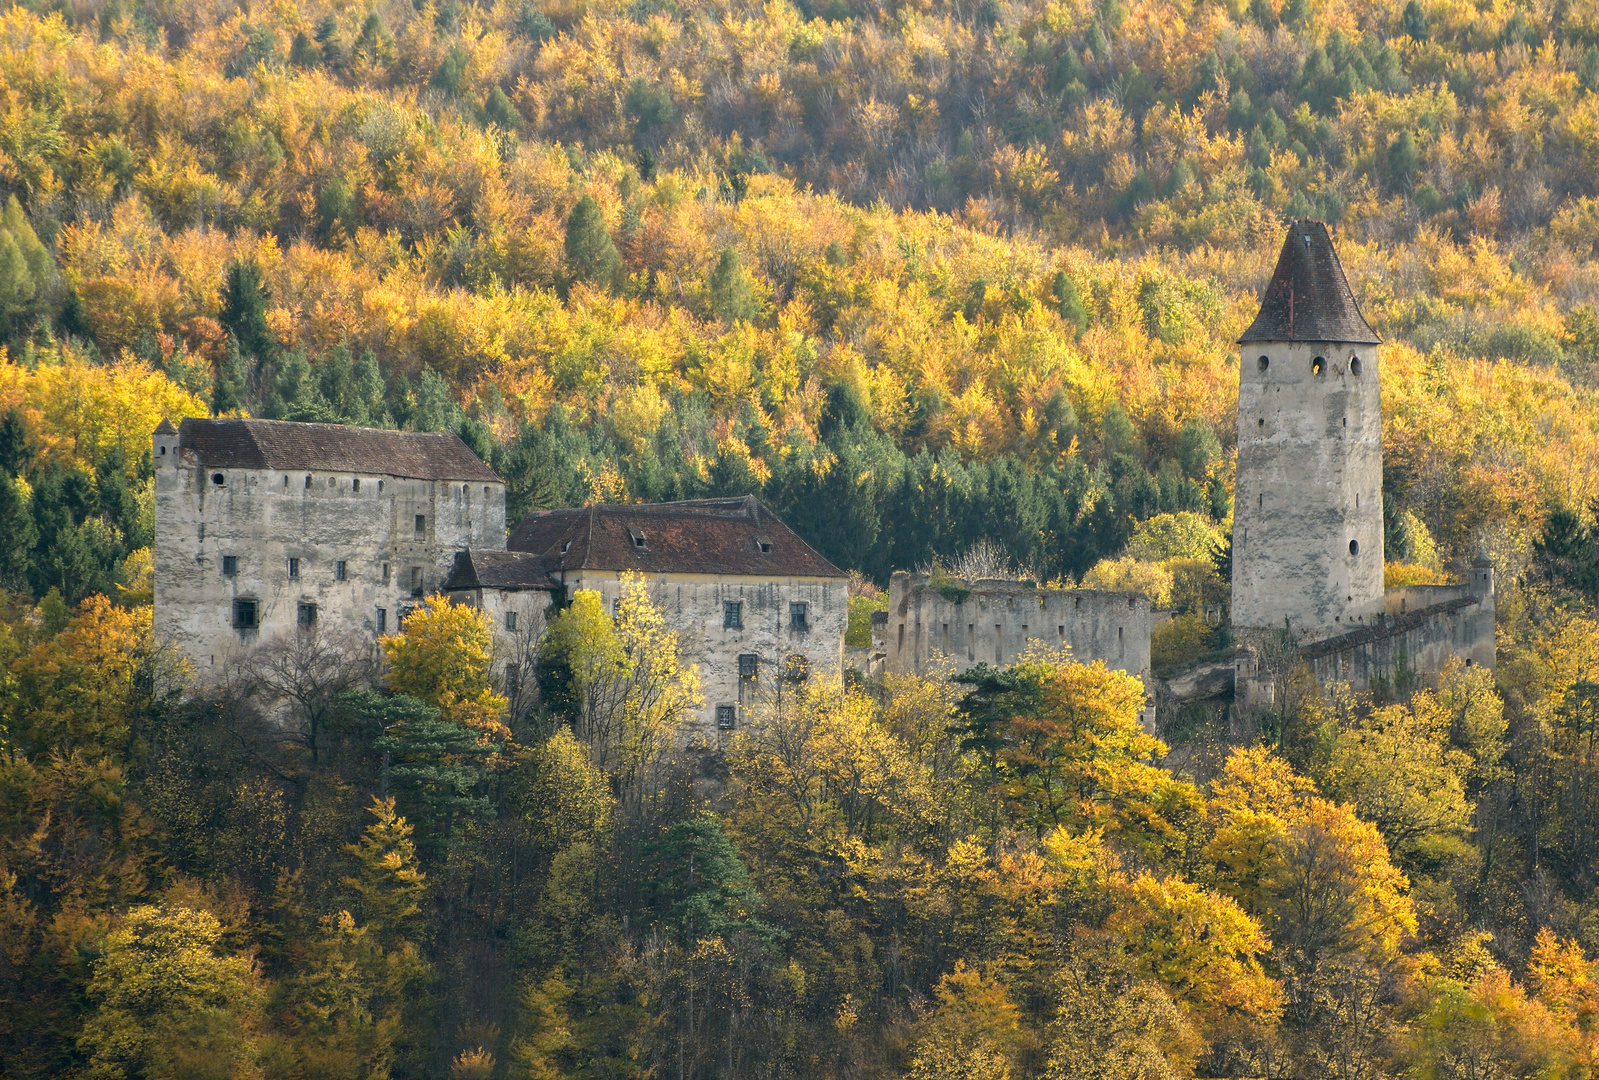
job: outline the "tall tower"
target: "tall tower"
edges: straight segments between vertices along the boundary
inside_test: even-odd
[[[1256,319],[1240,338],[1241,358],[1233,547],[1232,620],[1235,626],[1281,629],[1285,624],[1300,637],[1323,638],[1369,625],[1383,613],[1384,579],[1379,338],[1362,318],[1323,221],[1293,220]]]

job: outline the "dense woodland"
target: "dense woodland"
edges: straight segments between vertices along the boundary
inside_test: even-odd
[[[39,0],[0,17],[0,1077],[891,1078],[943,1080],[1213,1077],[1578,1078],[1599,1072],[1599,342],[1599,10],[1591,2],[1263,0],[833,1],[503,0],[496,4]],[[1128,677],[1049,654],[961,678],[783,684],[723,748],[682,744],[698,681],[641,589],[613,617],[580,592],[530,657],[538,688],[497,686],[489,632],[472,610],[431,604],[379,647],[312,634],[276,643],[213,694],[171,693],[184,676],[151,640],[152,430],[161,418],[234,414],[456,431],[509,482],[511,510],[755,492],[856,580],[857,634],[892,568],[971,569],[1137,590],[1182,613],[1155,641],[1159,671],[1227,652],[1228,632],[1201,617],[1227,595],[1236,351],[1290,216],[1326,218],[1382,353],[1388,579],[1445,582],[1481,549],[1498,572],[1499,664],[1360,697],[1286,671],[1281,713],[1246,720],[1203,709],[1162,716],[1158,740],[1137,723],[1144,690]]]

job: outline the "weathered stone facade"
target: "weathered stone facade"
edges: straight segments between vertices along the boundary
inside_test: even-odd
[[[723,738],[738,727],[762,696],[776,693],[783,683],[813,675],[835,677],[841,673],[848,618],[847,579],[752,497],[562,510],[532,515],[517,528],[509,546],[536,555],[559,594],[569,598],[579,589],[598,591],[607,610],[614,610],[627,573],[638,573],[668,624],[680,634],[682,661],[697,666],[704,702],[699,718],[699,734],[708,741]]]
[[[1017,581],[986,580],[936,587],[926,575],[897,572],[891,577],[887,617],[881,624],[884,667],[890,673],[918,673],[947,657],[957,673],[981,662],[1002,666],[1015,663],[1033,642],[1051,648],[1070,646],[1074,658],[1085,663],[1102,660],[1110,667],[1146,678],[1150,667],[1153,614],[1149,600],[1139,595],[1083,589],[1048,589]]]
[[[453,435],[374,431],[327,425],[255,420],[184,421],[181,432],[165,424],[152,438],[155,473],[154,615],[156,639],[186,659],[197,684],[215,683],[251,649],[308,625],[373,646],[379,633],[394,632],[403,613],[441,585],[458,549],[504,545],[505,521],[504,484]]]

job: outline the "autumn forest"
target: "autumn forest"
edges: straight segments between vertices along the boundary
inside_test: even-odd
[[[610,1080],[1161,1080],[1194,1077],[1574,1080],[1599,1076],[1599,5],[1585,0],[393,0],[28,0],[0,18],[0,1077]],[[429,602],[367,658],[291,641],[217,691],[193,696],[152,636],[153,430],[162,419],[233,415],[455,432],[508,483],[508,515],[593,503],[755,494],[851,578],[851,643],[862,644],[893,569],[947,571],[975,551],[1033,581],[1137,590],[1176,615],[1154,639],[1155,676],[1230,652],[1228,627],[1205,615],[1228,597],[1240,331],[1249,323],[1290,217],[1325,219],[1383,354],[1384,536],[1390,584],[1448,583],[1486,552],[1498,581],[1498,663],[1359,694],[1290,672],[1274,712],[1168,710],[1149,731],[1136,678],[1049,652],[959,676],[815,679],[767,704],[715,755],[682,749],[697,678],[642,586],[610,613],[580,592],[538,643],[536,695],[495,682],[490,629],[476,610]]]

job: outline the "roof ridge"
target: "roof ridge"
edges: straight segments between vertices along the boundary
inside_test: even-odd
[[[1364,319],[1347,279],[1327,225],[1319,219],[1301,218],[1290,221],[1271,279],[1262,294],[1257,316],[1237,341],[1241,344],[1251,342],[1345,342],[1357,344],[1381,344],[1381,339]]]

